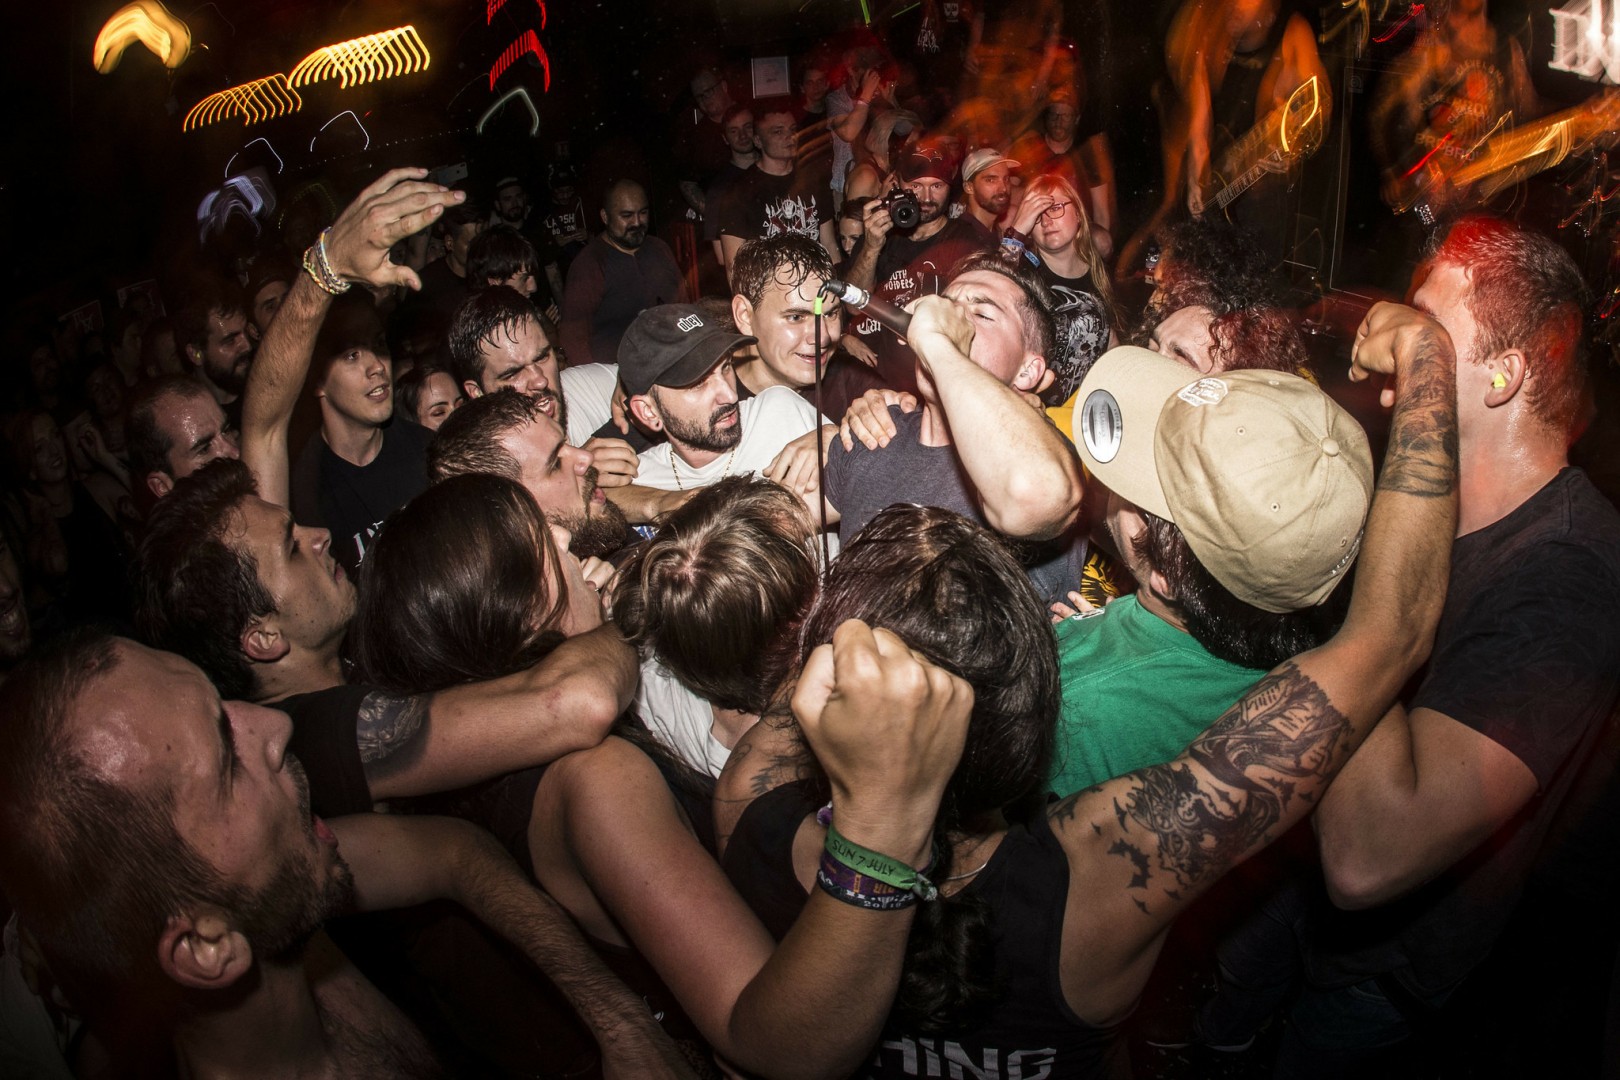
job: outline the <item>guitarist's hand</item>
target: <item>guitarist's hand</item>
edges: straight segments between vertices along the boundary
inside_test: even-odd
[[[1195,219],[1201,217],[1204,210],[1204,204],[1200,186],[1192,183],[1189,187],[1187,202],[1188,210]]]

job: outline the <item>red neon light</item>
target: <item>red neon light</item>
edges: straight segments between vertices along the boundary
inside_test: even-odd
[[[1398,21],[1382,35],[1371,39],[1376,43],[1383,43],[1388,41],[1404,27],[1411,20],[1424,12],[1424,5],[1420,3],[1412,6],[1404,17]],[[493,4],[497,0],[491,0]]]
[[[489,74],[489,83],[492,93],[497,81],[514,62],[527,53],[533,53],[540,61],[544,74],[544,89],[549,92],[550,74],[549,58],[533,30],[527,30],[506,49],[491,67]]]
[[[486,0],[486,25],[491,24],[495,14],[504,7],[506,0]],[[541,16],[541,28],[545,29],[547,18],[547,11],[544,0],[536,0]]]
[[[1454,133],[1449,133],[1440,140],[1430,151],[1405,173],[1404,177],[1409,178],[1421,171],[1432,157],[1452,138]]]

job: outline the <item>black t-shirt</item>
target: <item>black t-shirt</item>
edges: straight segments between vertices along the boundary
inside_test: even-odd
[[[1535,776],[1539,791],[1522,810],[1475,850],[1417,892],[1368,912],[1340,912],[1324,904],[1314,913],[1308,955],[1313,982],[1332,987],[1391,972],[1418,997],[1432,997],[1454,984],[1485,957],[1510,912],[1531,862],[1587,751],[1620,697],[1620,518],[1579,469],[1568,468],[1506,518],[1456,540],[1446,602],[1431,659],[1410,707],[1434,710],[1490,738],[1523,762]]]
[[[1108,348],[1110,329],[1105,307],[1096,293],[1089,273],[1073,279],[1060,276],[1042,260],[1037,265],[1037,272],[1052,292],[1054,301],[1052,312],[1055,335],[1053,355],[1047,357],[1048,367],[1055,375],[1054,383],[1042,397],[1049,406],[1063,405],[1073,395],[1095,362]]]
[[[904,232],[890,231],[874,271],[874,295],[902,308],[920,295],[941,293],[947,284],[952,267],[966,255],[986,249],[982,227],[966,216],[949,221],[939,232],[920,243]],[[887,386],[916,393],[915,358],[909,348],[875,319],[856,312],[851,315],[849,329],[860,336],[877,357],[877,373]]]
[[[718,234],[737,237],[745,241],[790,232],[819,241],[821,224],[833,219],[833,198],[831,190],[807,170],[799,169],[782,176],[763,172],[757,165],[750,168],[732,184],[718,211]]]
[[[419,275],[423,287],[407,301],[408,307],[423,326],[433,327],[446,333],[454,315],[470,295],[465,279],[456,275],[450,270],[447,260],[441,258],[423,268]]]
[[[324,818],[371,811],[373,802],[359,753],[357,739],[358,716],[365,698],[374,690],[370,686],[345,684],[306,694],[291,696],[271,706],[289,714],[294,729],[287,749],[301,761],[309,780],[312,809]]]
[[[432,433],[397,414],[384,429],[383,446],[375,458],[366,466],[357,466],[334,454],[320,434],[311,438],[299,456],[292,480],[292,509],[298,523],[328,528],[332,534],[333,554],[351,576],[356,575],[367,549],[388,515],[428,487],[424,453]]]
[[[748,174],[752,166],[739,166],[728,160],[705,187],[706,212],[702,230],[702,239],[712,242],[719,239],[720,220],[733,190],[742,178]]]
[[[1117,1027],[1099,1028],[1079,1018],[1062,996],[1059,941],[1067,911],[1070,869],[1067,857],[1042,814],[1030,823],[1011,827],[988,862],[961,892],[985,905],[996,995],[978,1025],[928,1034],[908,1029],[892,1014],[870,1058],[854,1075],[874,1079],[925,1076],[919,1062],[927,1060],[969,1065],[960,1074],[1103,1078],[1129,1073]],[[792,845],[801,823],[821,805],[809,783],[801,781],[775,789],[753,801],[744,812],[726,850],[723,866],[734,886],[777,939],[783,938],[808,898],[793,869]]]

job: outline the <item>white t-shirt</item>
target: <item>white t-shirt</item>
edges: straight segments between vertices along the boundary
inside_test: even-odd
[[[772,386],[739,404],[741,437],[734,451],[723,452],[705,466],[694,467],[675,459],[673,447],[667,443],[653,447],[639,455],[637,484],[664,490],[688,490],[711,485],[728,476],[744,476],[763,471],[789,442],[815,429],[818,417],[814,408],[792,389],[782,386]]]
[[[711,704],[685,687],[652,656],[642,659],[640,684],[635,697],[635,708],[654,737],[683,761],[701,773],[718,777],[732,752],[712,734],[716,719]]]
[[[567,435],[569,444],[582,447],[611,417],[611,401],[618,379],[618,365],[592,363],[563,368],[560,373],[563,395],[566,402],[568,415]]]

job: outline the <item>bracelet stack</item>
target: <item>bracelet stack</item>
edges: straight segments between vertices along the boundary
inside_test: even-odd
[[[305,251],[302,264],[303,268],[320,288],[332,295],[340,295],[353,287],[351,283],[337,275],[332,269],[328,260],[325,248],[325,241],[330,231],[329,227],[322,232],[317,242]]]
[[[933,869],[934,859],[920,871],[897,860],[852,843],[828,824],[826,844],[817,874],[818,887],[841,902],[871,910],[902,910],[922,901],[933,901],[939,898],[938,889],[927,876]]]

